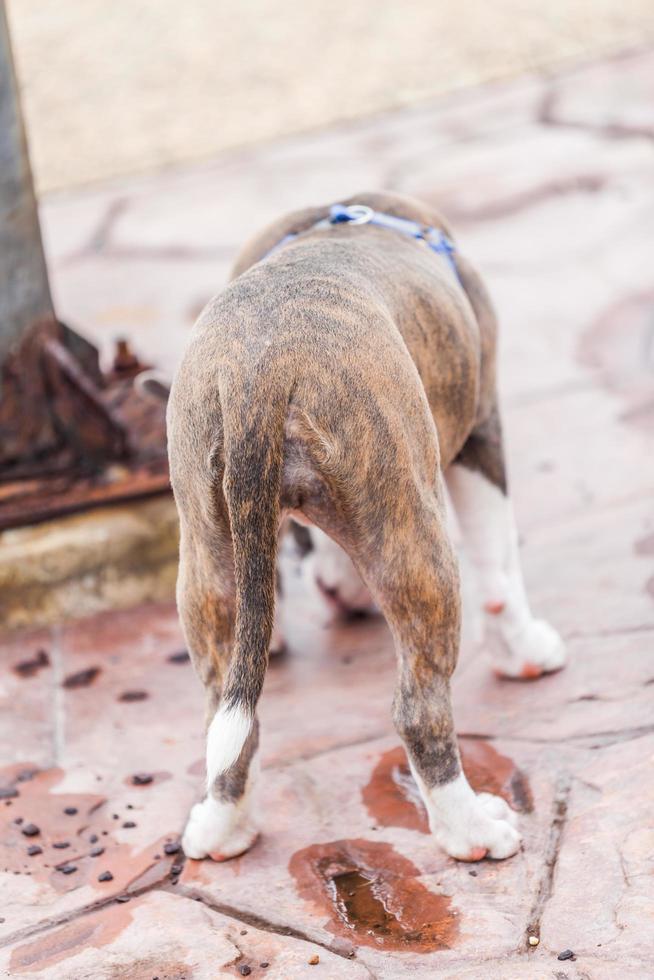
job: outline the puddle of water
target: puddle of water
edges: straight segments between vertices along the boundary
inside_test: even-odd
[[[390,844],[358,839],[311,846],[294,854],[289,867],[302,896],[328,915],[328,928],[336,935],[348,937],[360,945],[399,951],[428,952],[452,948],[456,941],[459,927],[457,912],[451,909],[450,897],[433,893],[421,883],[418,868],[394,850]]]
[[[404,748],[399,746],[384,753],[373,771],[369,782],[362,790],[363,801],[370,815],[378,826],[406,828],[429,834],[427,815],[416,784],[411,773]],[[533,800],[527,778],[509,757],[502,755],[488,743],[480,740],[466,742],[462,740],[461,751],[463,768],[473,788],[478,792],[489,792],[503,797],[511,807],[519,812],[530,812],[533,808]]]

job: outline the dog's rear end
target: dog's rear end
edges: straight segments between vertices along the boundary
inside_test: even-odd
[[[520,844],[511,813],[501,799],[472,792],[461,769],[450,704],[449,681],[458,653],[460,611],[457,567],[446,533],[442,471],[464,449],[476,427],[481,433],[493,408],[484,377],[494,338],[480,337],[478,318],[450,273],[411,241],[397,242],[386,232],[343,230],[338,234],[310,235],[247,271],[204,310],[174,383],[169,404],[171,477],[180,514],[181,534],[178,604],[190,651],[208,695],[207,797],[193,809],[183,840],[188,856],[222,859],[244,851],[257,835],[249,810],[258,743],[256,707],[264,679],[274,614],[276,550],[280,516],[293,512],[324,531],[346,550],[393,631],[400,664],[393,714],[440,845],[460,859],[510,856]],[[249,249],[244,265],[261,258],[283,229],[274,229]],[[293,220],[310,228],[317,214],[306,212]],[[434,368],[428,360],[435,352],[443,358]]]

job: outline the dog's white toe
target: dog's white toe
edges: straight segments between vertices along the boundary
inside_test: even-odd
[[[489,793],[481,793],[477,795],[477,799],[491,818],[498,820],[504,820],[509,822],[512,827],[516,828],[518,823],[518,815],[507,803],[503,798]]]
[[[475,794],[462,772],[455,781],[426,791],[418,780],[428,810],[431,830],[439,845],[453,858],[464,861],[476,861],[489,857],[500,860],[509,857],[518,851],[522,839],[515,826],[517,818],[503,799],[488,793]]]
[[[187,857],[198,860],[209,857],[217,861],[225,860],[243,853],[251,847],[258,835],[258,831],[250,819],[245,816],[238,806],[232,803],[221,803],[209,797],[192,807],[182,839],[182,846]]]
[[[525,627],[518,631],[508,631],[495,632],[490,639],[491,655],[495,671],[504,677],[526,679],[535,678],[561,669],[566,663],[566,652],[564,643],[558,632],[545,620],[531,619]]]

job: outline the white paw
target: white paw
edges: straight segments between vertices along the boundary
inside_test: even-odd
[[[225,860],[243,853],[251,847],[258,835],[257,829],[242,809],[241,804],[222,803],[208,796],[204,801],[192,807],[182,839],[182,846],[187,857],[198,860],[209,857],[217,861]]]
[[[494,630],[489,635],[489,645],[494,667],[504,677],[530,679],[561,669],[566,661],[566,652],[564,643],[558,632],[544,620],[530,619],[526,625],[519,629],[504,629]]]
[[[437,787],[428,792],[426,801],[430,819],[431,830],[440,846],[453,858],[464,861],[476,861],[488,857],[499,860],[510,857],[519,850],[521,838],[516,828],[517,818],[505,801],[499,797],[486,793],[476,795],[462,774],[455,781],[442,787]]]

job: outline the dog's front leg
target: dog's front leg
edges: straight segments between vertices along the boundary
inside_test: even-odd
[[[394,721],[406,747],[412,770],[428,812],[430,827],[437,841],[449,855],[460,860],[473,861],[486,857],[502,859],[517,853],[520,843],[515,814],[501,798],[484,793],[475,794],[462,771],[451,706],[450,680],[458,655],[460,624],[460,604],[458,570],[446,532],[440,507],[420,507],[408,524],[414,533],[410,541],[395,540],[396,561],[385,562],[382,572],[371,569],[366,576],[393,632],[399,659],[399,680],[394,701]]]

